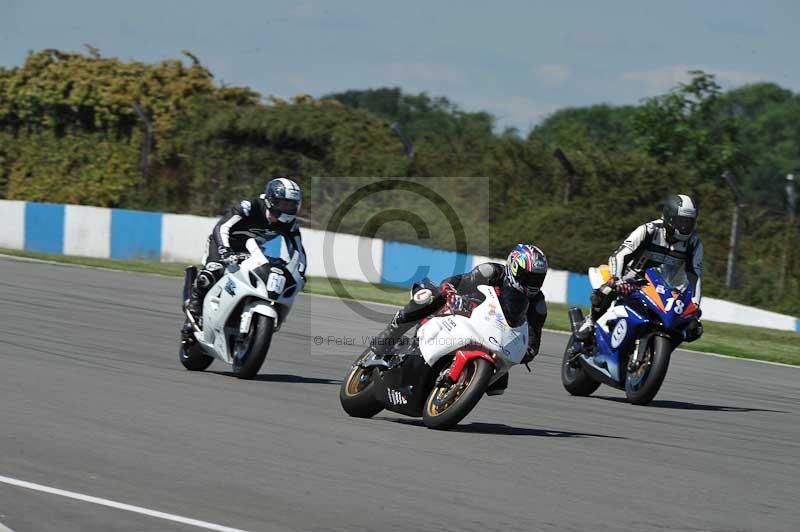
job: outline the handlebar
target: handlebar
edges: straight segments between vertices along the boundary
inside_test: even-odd
[[[237,253],[228,256],[221,259],[220,262],[230,265],[233,264],[237,264],[251,257],[249,253]]]

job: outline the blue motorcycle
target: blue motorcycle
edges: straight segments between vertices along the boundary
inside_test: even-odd
[[[665,281],[659,270],[649,267],[643,275],[629,281],[637,288],[626,297],[617,299],[605,314],[597,320],[592,340],[581,342],[574,334],[583,321],[581,309],[571,308],[569,312],[573,331],[564,354],[561,374],[563,387],[572,395],[587,396],[593,393],[602,383],[624,391],[631,404],[643,405],[649,403],[656,395],[662,384],[668,369],[671,353],[684,340],[687,325],[700,317],[700,310],[692,300],[692,289],[689,284],[682,290],[676,290]],[[593,268],[590,272],[590,280],[595,288],[608,278],[607,272]]]

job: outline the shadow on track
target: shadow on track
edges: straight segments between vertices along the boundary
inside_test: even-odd
[[[668,409],[725,412],[760,412],[783,413],[790,413],[786,411],[754,408],[694,403],[681,401],[663,400],[654,400],[645,407],[665,408]],[[624,403],[628,403],[627,399],[616,397],[602,397],[598,396],[597,398],[608,401]]]
[[[564,431],[548,429],[539,429],[524,427],[515,427],[503,424],[474,422],[466,425],[458,425],[448,432],[486,434],[520,436],[531,436],[561,438],[588,438],[592,437],[618,439],[626,439],[628,438],[600,434]],[[408,425],[420,427],[424,427],[423,421],[415,419],[379,417],[377,419]]]
[[[303,384],[316,384],[339,385],[343,382],[341,380],[320,378],[306,377],[296,375],[282,374],[258,374],[252,379],[253,381],[270,382],[298,383]],[[208,371],[206,372],[229,377],[236,377],[231,371]]]

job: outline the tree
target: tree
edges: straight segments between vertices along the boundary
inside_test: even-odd
[[[720,112],[719,100],[722,88],[717,84],[713,75],[697,70],[689,72],[693,78],[686,84],[681,84],[667,94],[647,99],[634,113],[631,125],[636,136],[636,143],[662,162],[671,161],[684,163],[686,167],[700,176],[718,177],[726,170],[741,174],[745,167],[745,158],[738,138],[740,125],[737,117]]]

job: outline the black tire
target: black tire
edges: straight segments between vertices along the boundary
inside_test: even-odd
[[[671,341],[667,338],[655,335],[649,343],[645,356],[645,363],[640,371],[634,373],[628,372],[626,379],[625,393],[630,403],[637,405],[644,405],[650,402],[655,397],[661,386],[668,370],[672,349]]]
[[[385,407],[376,399],[375,368],[366,370],[356,365],[363,359],[370,355],[371,351],[367,350],[356,359],[353,366],[342,383],[339,395],[341,405],[347,414],[353,417],[370,418],[382,411]]]
[[[571,335],[564,353],[561,370],[561,379],[564,389],[574,396],[589,396],[599,387],[601,383],[591,378],[581,366],[574,367],[569,364],[571,356],[570,352],[573,345],[576,340],[573,334]]]
[[[465,379],[465,387],[452,403],[440,411],[433,401],[445,390],[441,387],[434,387],[427,399],[423,408],[423,422],[429,429],[446,430],[455,426],[472,411],[487,390],[489,382],[494,372],[494,366],[482,358],[474,358],[467,363],[462,372]],[[451,386],[458,386],[461,381],[461,377],[458,382]]]
[[[241,356],[234,356],[233,365],[233,374],[238,378],[246,380],[252,379],[256,376],[262,365],[267,355],[270,346],[274,325],[274,319],[260,314],[254,314],[250,332],[247,338],[243,343],[241,349],[243,352]]]
[[[186,369],[190,371],[202,371],[208,368],[215,358],[206,354],[198,343],[194,342],[189,343],[182,343],[179,350],[179,360]]]

